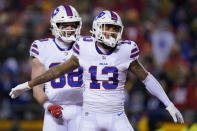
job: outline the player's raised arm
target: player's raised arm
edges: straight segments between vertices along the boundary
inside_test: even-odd
[[[36,78],[24,83],[19,85],[14,88],[13,87],[9,95],[12,97],[10,98],[15,98],[17,97],[24,92],[31,89],[33,87],[43,83],[47,82],[56,78],[64,74],[74,70],[75,69],[79,67],[79,61],[77,57],[73,55],[69,60],[63,63],[58,65],[51,68],[41,75],[37,77]]]
[[[174,122],[183,123],[184,123],[183,117],[182,116],[178,109],[177,109],[169,99],[165,92],[160,84],[151,73],[147,72],[143,66],[142,66],[138,60],[136,60],[132,62],[129,67],[129,70],[135,74],[144,84],[146,88],[150,93],[158,98],[166,107],[166,109],[170,114],[173,118]]]

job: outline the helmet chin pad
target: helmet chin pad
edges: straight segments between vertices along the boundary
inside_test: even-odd
[[[116,39],[111,36],[110,35],[108,39],[104,38],[103,41],[104,44],[108,46],[113,48],[114,47],[115,47],[117,43]]]
[[[73,35],[72,35],[68,37],[63,36],[59,38],[63,40],[61,41],[67,42],[65,43],[70,43],[74,41],[76,41],[76,37]]]
[[[67,30],[63,30],[59,29],[58,32],[59,30],[59,37],[65,42],[71,42],[76,41],[76,30],[78,29]],[[70,33],[71,32],[73,33]]]

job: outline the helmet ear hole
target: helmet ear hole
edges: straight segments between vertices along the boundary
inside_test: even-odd
[[[60,24],[61,23],[56,23],[56,24],[59,29]]]
[[[75,22],[77,27],[80,25],[80,22]]]

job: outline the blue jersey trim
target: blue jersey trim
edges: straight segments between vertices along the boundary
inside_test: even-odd
[[[38,55],[39,55],[39,52],[37,50],[33,49],[31,49],[32,52]]]
[[[35,44],[34,44],[31,46],[37,48],[39,47]]]
[[[73,47],[73,51],[77,54],[79,55],[79,51],[76,51],[78,50],[74,48],[76,47]]]
[[[130,58],[133,58],[139,55],[139,52],[136,53],[130,56]]]
[[[65,49],[61,48],[56,42],[54,37],[53,41],[57,47],[60,51],[65,51]],[[72,47],[71,45],[68,49],[68,50],[72,49]]]

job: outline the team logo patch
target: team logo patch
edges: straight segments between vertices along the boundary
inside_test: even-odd
[[[102,56],[102,59],[105,60],[106,60],[106,56]]]
[[[66,52],[65,50],[64,55],[67,56],[68,54],[67,50]]]

